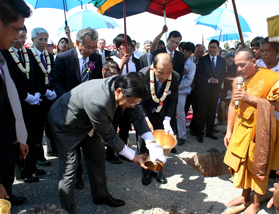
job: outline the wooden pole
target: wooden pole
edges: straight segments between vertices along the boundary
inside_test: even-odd
[[[123,10],[124,26],[124,43],[126,55],[128,53],[127,46],[127,37],[126,22],[126,0],[123,0]],[[127,74],[129,72],[128,69],[128,62],[126,65],[126,70]]]
[[[245,43],[244,42],[241,28],[238,16],[237,9],[235,4],[235,0],[232,0],[232,2],[234,10],[236,21],[238,29],[239,35],[241,41],[242,47],[245,47]]]

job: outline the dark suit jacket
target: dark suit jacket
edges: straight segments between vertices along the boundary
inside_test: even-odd
[[[146,52],[144,55],[143,55],[139,58],[140,62],[141,68],[147,67],[148,65],[148,58],[147,60],[148,56]]]
[[[175,49],[173,60],[173,70],[180,74],[179,84],[181,80],[184,72],[184,64],[185,60],[184,59],[184,55],[178,51],[176,50]],[[166,48],[167,47],[160,49],[153,52],[152,57],[152,62],[154,58],[158,53],[167,53]]]
[[[111,53],[111,51],[107,50],[105,50],[105,57],[109,57]]]
[[[125,144],[118,136],[114,129],[112,122],[116,111],[115,90],[115,82],[118,77],[117,75],[112,77],[103,79],[97,79],[91,80],[79,85],[70,91],[62,95],[52,106],[48,116],[51,128],[57,142],[63,145],[63,150],[71,150],[81,142],[87,135],[92,128],[113,149],[117,152],[120,152],[123,148]],[[148,127],[143,114],[139,105],[136,105],[135,108],[125,109],[131,111],[131,119],[137,131],[140,135],[151,130]]]
[[[211,61],[209,55],[200,58],[197,66],[195,78],[198,82],[197,91],[197,95],[200,97],[213,97],[214,99],[218,99],[220,95],[221,87],[222,82],[224,81],[226,70],[226,64],[225,60],[221,57],[217,56],[217,60],[215,72],[213,73]],[[218,79],[219,83],[217,84],[208,83],[208,80],[212,77]]]
[[[132,56],[132,61],[135,65],[136,69],[136,71],[139,71],[141,69],[140,60],[134,56],[134,53]]]
[[[179,74],[175,71],[173,71],[172,74],[172,78],[171,85],[169,90],[169,94],[163,102],[163,106],[160,112],[159,113],[163,118],[166,116],[172,117],[175,111],[176,111],[176,107],[178,96],[178,92],[179,78],[180,78]],[[144,75],[147,80],[148,84],[147,83],[148,90],[146,99],[142,102],[143,109],[144,109],[147,116],[151,113],[153,109],[158,107],[159,104],[153,101],[150,90],[150,67],[146,67],[140,70],[140,72]],[[158,97],[161,97],[164,91],[166,84],[166,80],[162,85]],[[155,91],[157,95],[157,86],[155,82]]]
[[[42,88],[43,90],[44,86],[41,86],[38,76],[39,73],[34,71],[36,70],[34,68],[37,63],[32,56],[32,52],[28,49],[27,48],[28,57],[29,55],[30,66],[29,79],[27,79],[26,74],[25,74],[20,70],[15,62],[12,57],[9,51],[5,50],[1,51],[6,60],[8,67],[8,68],[16,86],[19,96],[21,103],[22,101],[23,103],[27,96],[27,93],[34,95],[35,91],[36,92],[42,93]]]
[[[58,54],[55,61],[55,66],[52,72],[51,73],[52,80],[51,84],[57,95],[59,97],[63,94],[69,91],[81,83],[81,77],[79,61],[77,55],[76,47],[72,49],[62,53]],[[89,58],[89,61],[95,62],[95,68],[93,72],[89,73],[89,79],[95,79],[102,78],[102,59],[101,55],[97,53],[93,53]]]

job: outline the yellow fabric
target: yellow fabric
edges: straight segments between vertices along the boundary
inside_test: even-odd
[[[106,2],[99,7],[98,8],[97,12],[102,13],[100,14],[104,14],[106,10],[115,5],[123,1],[124,0],[107,0]]]
[[[255,144],[252,139],[255,132],[256,113],[257,113],[255,106],[248,106],[247,103],[242,102],[239,106],[239,110],[237,110],[237,116],[236,121],[231,139],[223,162],[228,165],[231,173],[234,187],[245,189],[251,188],[256,192],[260,194],[265,194],[266,189],[268,182],[268,173],[264,180],[260,180],[257,176],[253,174],[254,168],[254,158]],[[249,94],[259,97],[266,98],[270,101],[279,101],[279,74],[276,73],[267,69],[259,69],[259,70],[254,76],[254,77],[245,82],[243,88],[245,88]],[[279,163],[279,132],[278,128],[279,122],[275,116],[273,116],[272,133],[270,144],[270,153],[267,171],[273,170],[277,170]],[[273,85],[269,84],[273,81]]]
[[[268,29],[268,36],[270,40],[271,38],[271,41],[275,42],[279,42],[279,15],[275,16],[272,17],[268,18],[267,17]]]

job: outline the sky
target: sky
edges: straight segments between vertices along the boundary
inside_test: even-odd
[[[237,11],[247,22],[252,32],[246,34],[250,37],[243,39],[251,41],[255,36],[261,36],[265,37],[268,36],[267,25],[266,19],[272,16],[279,15],[279,0],[235,0]],[[149,40],[153,40],[162,30],[164,23],[164,17],[158,16],[146,12],[144,13],[128,17],[127,18],[127,34],[133,39],[140,43],[140,47],[139,50],[142,51],[144,41]],[[31,42],[31,30],[36,27],[44,27],[49,33],[50,37],[56,44],[60,38],[65,36],[65,33],[56,34],[64,22],[64,14],[63,10],[53,9],[35,9],[31,6],[34,15],[24,21],[28,31],[27,36],[28,37],[27,42]],[[187,41],[192,42],[195,44],[202,42],[202,37],[204,37],[205,46],[207,46],[209,41],[205,39],[215,35],[215,30],[209,27],[195,24],[194,20],[201,15],[190,13],[175,20],[166,18],[166,23],[168,27],[168,33],[174,30],[178,30],[182,36],[182,41]],[[119,34],[124,32],[124,23],[123,19],[114,19],[120,27],[112,29],[97,29],[100,38],[104,38],[108,44],[111,44],[113,39]],[[82,10],[79,6],[67,12],[66,16],[68,17],[76,12]],[[222,8],[228,7],[226,8],[233,10],[232,2],[229,0],[220,7]],[[98,10],[90,4],[83,8],[83,10]],[[72,32],[72,40],[75,41],[75,36],[76,32]],[[234,46],[234,41],[229,41],[230,48]],[[161,39],[166,42],[165,34]],[[219,45],[223,47],[224,42]]]

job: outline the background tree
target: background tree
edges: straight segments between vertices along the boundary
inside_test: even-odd
[[[227,41],[224,45],[224,49],[227,51],[228,51],[230,47]]]

